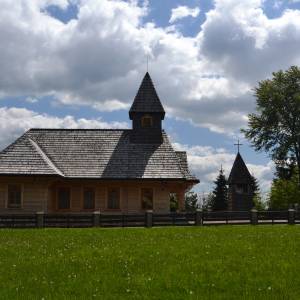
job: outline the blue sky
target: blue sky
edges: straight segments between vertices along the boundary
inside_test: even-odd
[[[240,138],[243,144],[241,152],[251,171],[258,179],[264,192],[268,190],[274,169],[267,154],[255,152],[240,134],[240,129],[247,124],[247,114],[253,112],[255,107],[253,88],[259,80],[270,77],[272,71],[287,68],[291,65],[300,63],[300,1],[260,0],[239,1],[235,0],[191,0],[187,1],[165,0],[134,1],[80,0],[75,1],[61,0],[26,1],[18,0],[11,2],[7,0],[0,13],[0,37],[8,49],[0,48],[0,66],[3,71],[0,80],[0,129],[1,133],[0,148],[4,147],[30,127],[112,127],[116,128],[129,127],[128,109],[146,70],[146,57],[150,56],[149,71],[168,115],[163,124],[175,147],[187,151],[191,168],[202,180],[197,190],[201,192],[208,192],[222,163],[228,176],[237,149],[233,144]]]

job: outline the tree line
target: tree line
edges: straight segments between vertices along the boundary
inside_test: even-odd
[[[248,115],[248,127],[241,130],[249,141],[254,149],[259,152],[264,151],[268,154],[274,163],[276,169],[267,201],[263,202],[260,195],[258,183],[255,177],[252,178],[253,187],[255,191],[253,200],[256,208],[260,209],[268,208],[274,210],[283,210],[300,206],[300,68],[297,66],[293,66],[285,71],[281,70],[277,72],[272,73],[272,78],[260,81],[254,89],[254,94],[256,101],[256,111]],[[202,208],[214,210],[226,210],[228,206],[228,185],[222,167],[218,176],[214,182],[215,186],[213,191],[208,195],[202,197]],[[200,205],[198,195],[193,192],[186,193],[186,210],[195,210]]]
[[[269,195],[268,204],[270,209],[287,209],[291,207],[297,208],[300,203],[300,70],[298,66],[293,66],[285,71],[281,70],[272,74],[272,78],[260,81],[254,90],[254,94],[256,99],[256,112],[248,115],[248,128],[241,130],[244,134],[256,151],[266,151],[275,164],[276,170]]]
[[[224,211],[228,210],[228,205],[229,193],[228,182],[223,169],[221,168],[217,177],[214,183],[214,190],[207,195],[199,195],[192,191],[186,193],[185,198],[185,209],[188,211],[194,211],[199,208],[205,211]],[[253,201],[254,205],[257,209],[261,210],[266,208],[264,203],[261,198],[259,185],[257,180],[253,175],[251,178],[251,189],[253,192]]]

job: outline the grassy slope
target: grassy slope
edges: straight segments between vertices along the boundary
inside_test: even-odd
[[[80,298],[91,299],[95,298],[108,299],[233,299],[300,299],[300,226],[278,226],[229,226],[194,228],[112,229],[60,229],[30,230],[0,230],[0,299],[49,299]]]

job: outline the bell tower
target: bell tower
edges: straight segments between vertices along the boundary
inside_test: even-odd
[[[232,211],[248,211],[253,208],[253,199],[254,195],[252,183],[252,177],[239,151],[239,146],[242,145],[238,143],[238,151],[232,168],[228,180],[229,190],[228,209]]]
[[[130,109],[129,114],[130,120],[132,120],[132,132],[130,138],[130,143],[153,144],[158,144],[162,143],[162,120],[164,120],[165,112],[156,91],[150,76],[148,72],[147,72],[144,77],[133,103]]]

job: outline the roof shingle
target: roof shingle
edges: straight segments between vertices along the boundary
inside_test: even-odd
[[[165,132],[163,132],[163,144],[136,144],[130,143],[130,138],[131,130],[79,129],[31,129],[7,148],[0,153],[0,174],[37,175],[54,175],[72,178],[127,179],[180,179],[198,182],[196,178],[189,173],[186,156],[183,152],[175,152],[171,145]]]

